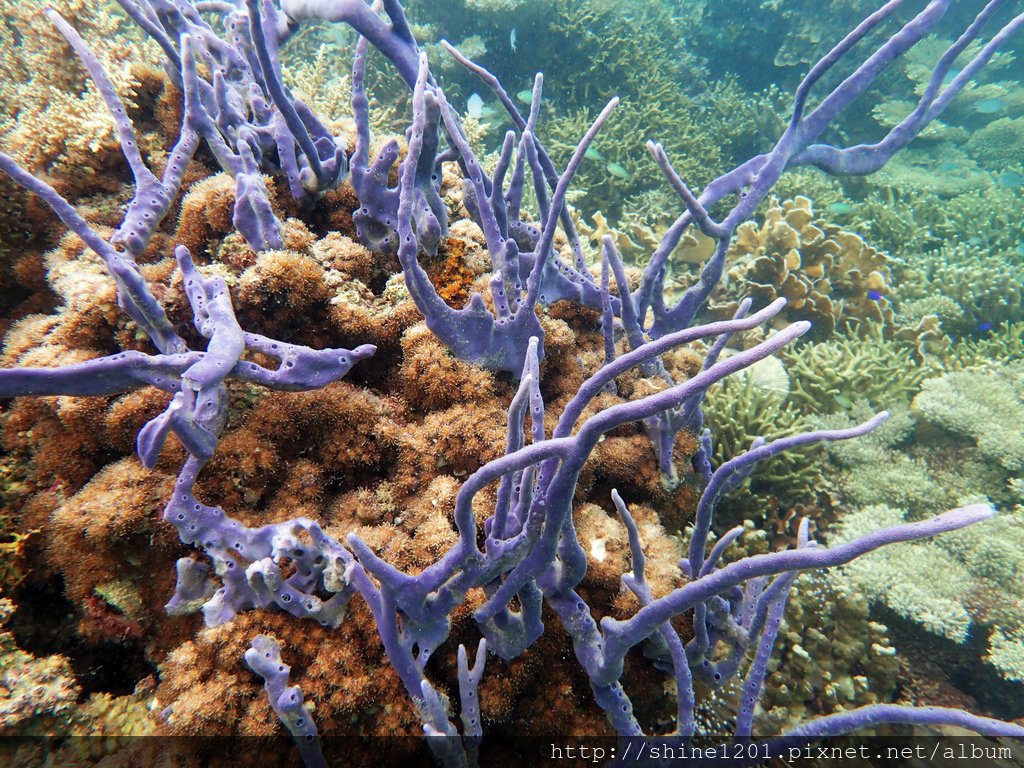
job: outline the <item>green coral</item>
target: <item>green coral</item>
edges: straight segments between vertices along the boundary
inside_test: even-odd
[[[710,389],[704,402],[705,423],[711,428],[715,443],[715,465],[747,451],[756,437],[772,440],[806,431],[801,411],[776,393],[759,388],[753,376],[735,376],[726,379]],[[727,498],[726,505],[742,497],[746,514],[763,514],[766,500],[773,499],[778,503],[814,500],[824,484],[817,459],[818,451],[812,448],[781,453],[762,463],[738,491]]]
[[[949,477],[943,481],[935,477],[932,470],[924,459],[900,449],[915,428],[913,420],[905,407],[895,408],[889,421],[872,433],[856,440],[836,442],[827,445],[828,453],[840,470],[829,475],[847,502],[855,506],[885,505],[913,509],[918,516],[941,511],[954,502],[950,488],[966,491],[967,487],[962,479]],[[820,417],[811,421],[816,427],[829,429],[846,428],[865,420],[875,410],[864,402],[859,402],[849,412]]]
[[[989,335],[978,339],[964,339],[950,349],[946,364],[953,369],[962,369],[986,366],[993,363],[1002,363],[1024,359],[1024,321],[1002,324]]]
[[[1024,364],[1016,363],[980,369],[957,371],[926,381],[912,405],[915,414],[933,424],[960,436],[973,440],[984,457],[996,462],[1009,472],[1018,472],[1024,469]]]
[[[879,327],[869,326],[864,337],[848,335],[837,336],[825,342],[793,345],[781,353],[792,378],[791,398],[808,411],[814,413],[831,413],[848,409],[854,401],[863,400],[878,408],[909,401],[917,392],[928,371],[920,366],[911,352],[902,345],[884,338]]]
[[[994,250],[980,243],[961,242],[918,257],[903,272],[897,296],[901,303],[938,296],[944,296],[954,301],[963,311],[962,317],[943,323],[944,330],[958,336],[975,336],[996,324],[1018,320],[1024,313],[1024,277],[1019,266],[1020,258],[1014,251]]]
[[[997,627],[990,638],[990,648],[985,660],[1000,670],[1004,677],[1008,680],[1024,682],[1024,631],[1020,631],[1008,633]]]

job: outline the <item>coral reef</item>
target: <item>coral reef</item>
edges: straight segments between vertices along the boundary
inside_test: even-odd
[[[889,301],[896,264],[832,217],[845,215],[838,192],[822,183],[823,218],[805,195],[763,205],[786,170],[812,166],[840,178],[870,174],[926,129],[956,135],[933,121],[1022,24],[1022,15],[971,48],[980,23],[932,57],[919,107],[870,148],[821,143],[847,134],[837,118],[903,52],[941,23],[949,2],[936,0],[874,44],[877,52],[811,109],[807,94],[895,4],[872,16],[799,84],[788,128],[767,109],[783,92],[748,93],[730,79],[694,98],[679,95],[678,80],[703,71],[659,3],[627,20],[618,4],[559,4],[535,42],[570,24],[593,62],[550,70],[574,95],[540,123],[544,75],[514,98],[468,54],[517,49],[518,33],[474,35],[473,22],[512,13],[523,31],[533,6],[479,2],[449,30],[465,48],[441,47],[500,104],[512,128],[491,148],[482,103],[452,108],[460,88],[421,46],[399,3],[372,9],[360,0],[202,3],[121,0],[148,41],[143,52],[166,70],[119,67],[126,21],[103,10],[77,31],[54,10],[45,11],[49,39],[3,54],[17,99],[38,87],[71,94],[34,115],[48,135],[23,137],[2,126],[0,169],[29,191],[1,215],[32,218],[33,227],[0,230],[3,250],[19,256],[2,277],[5,339],[0,377],[5,468],[1,597],[5,732],[107,735],[98,751],[118,749],[129,735],[292,736],[309,767],[356,734],[420,735],[395,747],[411,765],[428,749],[443,764],[472,765],[489,727],[509,763],[530,752],[519,738],[661,734],[687,741],[707,722],[732,721],[720,740],[787,733],[805,741],[892,723],[1022,735],[1002,712],[966,705],[926,707],[897,689],[894,650],[853,584],[881,603],[892,580],[941,563],[949,580],[890,608],[959,643],[972,625],[990,633],[985,658],[1011,684],[1020,679],[1019,575],[1019,516],[995,513],[1020,495],[1015,424],[998,427],[1000,403],[1020,400],[1018,366],[972,367],[929,379],[911,356],[932,354],[957,313],[907,291],[899,330]],[[628,192],[652,194],[646,169],[659,168],[674,195],[632,222],[628,241],[597,215],[585,248],[568,205],[571,182],[582,181],[588,206],[618,213]],[[368,92],[381,84],[368,49],[395,70],[393,107],[413,112],[405,138],[384,138]],[[344,22],[352,73],[330,64],[328,48],[297,30],[313,21]],[[84,64],[96,91],[54,60],[66,40]],[[686,131],[650,103],[700,107]],[[590,119],[601,73],[624,90]],[[910,442],[911,429],[945,435],[941,449],[925,455]],[[634,152],[638,124],[672,139]],[[253,760],[298,761],[282,739]],[[871,414],[866,407],[913,397],[912,411]],[[628,272],[615,243],[652,254]],[[52,70],[53,83],[30,83],[29,58]],[[723,517],[748,518],[750,505],[764,514],[715,536]],[[894,545],[885,568],[859,556]],[[82,124],[103,102],[112,124]],[[525,56],[510,56],[504,75],[528,71]],[[379,758],[368,744],[348,745],[363,763]],[[204,757],[211,767],[237,762],[225,751]],[[813,542],[811,519],[830,536],[830,547]],[[281,51],[292,42],[300,53],[284,72]],[[624,40],[618,53],[598,45],[607,33]],[[710,182],[696,196],[678,173]],[[844,565],[846,577],[798,575]],[[817,343],[781,351],[809,332]]]
[[[1024,468],[1024,430],[1020,429],[1024,421],[1024,367],[1017,363],[981,370],[955,371],[927,380],[911,406],[914,411],[929,422],[954,433],[974,440],[982,456],[999,464],[1006,471],[1017,474]]]
[[[922,300],[937,297],[945,297],[953,301],[961,311],[956,315],[943,318],[942,329],[957,336],[980,336],[993,326],[1018,320],[1024,310],[1024,283],[1021,279],[1019,267],[1020,254],[982,244],[967,243],[942,248],[917,259],[905,271],[899,293],[902,301]]]
[[[891,323],[893,314],[888,297],[890,277],[885,255],[866,244],[858,235],[826,222],[817,216],[810,198],[797,198],[768,206],[761,224],[749,222],[741,226],[727,256],[726,276],[711,304],[715,314],[731,314],[739,298],[750,295],[758,306],[780,294],[787,299],[786,320],[811,320],[816,340],[828,339],[834,332],[881,326]]]
[[[962,644],[972,635],[988,636],[989,643],[983,657],[1008,681],[1024,682],[1020,674],[1024,660],[1019,638],[1024,626],[1021,610],[1024,594],[1021,585],[1020,547],[1024,540],[1024,519],[1017,515],[1004,517],[988,536],[980,537],[964,532],[936,542],[911,544],[890,549],[843,567],[843,571],[857,589],[871,601],[883,603],[897,614],[930,632]],[[834,542],[849,540],[864,531],[904,519],[904,513],[891,507],[879,505],[865,507],[845,516],[830,539]],[[912,573],[929,572],[928,580],[914,579]]]
[[[864,336],[838,335],[827,341],[802,344],[782,354],[793,383],[788,396],[804,409],[813,413],[830,413],[848,409],[857,401],[864,401],[876,407],[907,402],[918,392],[929,372],[905,345],[884,339],[882,327],[870,325],[864,329]]]

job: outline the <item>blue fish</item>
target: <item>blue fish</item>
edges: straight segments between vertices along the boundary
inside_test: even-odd
[[[1010,189],[1017,189],[1024,185],[1024,174],[1014,170],[1006,170],[998,178],[998,185]]]
[[[974,104],[975,111],[981,114],[993,114],[1001,110],[1003,105],[1002,99],[998,98],[988,98]]]
[[[978,325],[978,330],[982,332],[986,332],[990,331],[993,327],[993,322],[983,322]]]
[[[869,290],[867,294],[870,299],[874,301],[879,301],[883,298],[883,294],[877,290],[873,289]]]

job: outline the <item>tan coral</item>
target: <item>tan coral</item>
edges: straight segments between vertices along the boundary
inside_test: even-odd
[[[195,256],[201,255],[209,243],[216,238],[224,237],[233,230],[233,217],[235,197],[235,180],[227,173],[219,173],[191,186],[183,199],[174,238],[177,243],[186,247]]]
[[[100,639],[124,640],[137,632],[141,638],[144,627],[166,620],[160,608],[173,584],[174,576],[159,565],[180,550],[177,535],[160,520],[160,513],[173,487],[173,476],[148,471],[132,457],[105,467],[84,487],[54,512],[46,534],[48,562],[63,576],[66,593],[83,611],[82,634]],[[125,582],[119,588],[114,582]]]
[[[493,374],[458,359],[422,324],[417,324],[404,333],[402,339],[402,366],[399,373],[407,401],[418,409],[426,411],[449,407],[457,403],[466,403],[488,399],[494,395],[495,385]]]
[[[761,306],[780,296],[787,298],[787,309],[775,319],[777,324],[801,320],[812,321],[814,338],[826,339],[836,330],[858,329],[862,324],[892,325],[893,313],[886,295],[889,291],[889,271],[885,255],[866,244],[862,237],[817,218],[810,198],[799,197],[780,203],[774,201],[767,211],[761,224],[748,222],[740,226],[727,256],[727,280],[713,294],[713,310],[717,317],[731,315],[741,297],[733,292],[739,290],[753,298],[756,306]]]
[[[331,232],[312,245],[312,255],[330,275],[332,271],[340,274],[335,284],[339,284],[347,278],[357,280],[364,284],[369,284],[374,272],[375,255],[365,246],[338,232]]]
[[[332,324],[343,334],[342,339],[351,339],[351,344],[372,343],[379,347],[388,346],[395,347],[405,329],[420,321],[422,317],[409,294],[401,275],[395,275],[388,280],[381,295],[377,296],[366,286],[354,281],[349,282],[335,293],[330,302],[331,306],[330,315]]]
[[[277,733],[279,723],[270,707],[260,679],[246,667],[243,658],[253,636],[269,633],[281,643],[283,660],[292,667],[290,682],[302,689],[306,702],[313,708],[319,732],[328,743],[333,735],[360,732],[394,735],[420,733],[420,726],[412,709],[406,704],[404,689],[385,658],[368,610],[360,603],[355,603],[342,625],[334,630],[303,622],[281,613],[253,612],[242,614],[229,624],[200,632],[196,638],[178,647],[162,664],[157,698],[168,710],[166,729],[175,735],[269,735]],[[282,740],[273,764],[285,764],[291,745]]]

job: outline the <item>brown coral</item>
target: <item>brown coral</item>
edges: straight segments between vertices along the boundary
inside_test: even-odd
[[[200,255],[210,242],[222,237],[233,231],[233,214],[235,199],[235,181],[228,174],[220,173],[203,180],[191,186],[182,201],[178,222],[174,237],[175,242],[188,248],[194,256]]]
[[[816,216],[810,198],[798,197],[781,203],[775,202],[769,207],[761,224],[748,222],[740,226],[727,256],[727,280],[714,294],[714,313],[723,317],[734,312],[738,297],[731,292],[741,289],[760,307],[780,296],[787,298],[787,309],[774,320],[778,325],[806,319],[813,323],[812,335],[819,340],[830,337],[835,330],[857,330],[862,323],[892,325],[893,313],[887,298],[889,275],[886,256],[868,245],[857,235],[825,222]]]
[[[88,637],[123,640],[143,637],[143,628],[165,619],[162,612],[152,610],[164,601],[172,588],[173,575],[161,566],[180,549],[176,535],[160,519],[160,512],[173,487],[173,477],[147,471],[132,457],[105,467],[85,486],[57,509],[45,531],[48,561],[63,577],[67,595],[85,608],[80,633]]]

